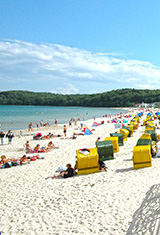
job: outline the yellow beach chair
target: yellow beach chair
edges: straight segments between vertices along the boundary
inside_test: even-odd
[[[77,158],[77,162],[76,166],[78,171],[77,174],[87,174],[99,172],[99,157],[98,153],[97,148],[93,148],[89,149],[89,150],[88,154],[84,155],[86,154],[81,153],[81,150],[76,150]]]
[[[111,140],[111,141],[113,145],[113,149],[114,153],[120,152],[119,151],[118,138],[118,136],[113,136],[115,137],[107,137],[106,136],[105,141]]]
[[[127,137],[129,136],[129,131],[125,129],[121,128],[120,131],[121,134],[123,134],[123,140],[126,141],[127,141]]]
[[[135,169],[147,167],[151,167],[152,165],[151,147],[150,145],[149,145],[144,145],[140,146],[135,146],[133,149],[133,168]]]

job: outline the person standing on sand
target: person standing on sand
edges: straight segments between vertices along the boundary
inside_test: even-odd
[[[57,119],[55,119],[55,126],[57,126]]]
[[[7,138],[8,136],[8,143],[11,144],[12,140],[12,139],[14,136],[13,132],[12,132],[10,129],[6,135]]]
[[[19,135],[21,138],[23,134],[22,131],[22,130],[20,130]]]
[[[1,143],[3,146],[3,142],[5,134],[2,130],[0,133]]]
[[[64,136],[66,136],[67,130],[67,128],[65,124],[64,126]]]
[[[34,126],[33,127],[33,123],[31,122],[28,127],[28,131],[32,131]]]

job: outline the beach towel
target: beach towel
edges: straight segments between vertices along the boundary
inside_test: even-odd
[[[86,155],[88,155],[90,151],[89,149],[83,148],[85,149],[81,149],[80,148],[79,153]]]

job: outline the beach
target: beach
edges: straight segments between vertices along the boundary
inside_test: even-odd
[[[132,158],[133,154],[133,149],[138,139],[144,132],[145,127],[140,125],[133,135],[124,142],[124,146],[119,146],[119,152],[113,154],[116,159],[105,161],[108,168],[107,172],[103,171],[97,173],[85,175],[77,175],[68,179],[60,178],[51,179],[47,177],[54,175],[59,166],[64,166],[68,163],[75,165],[76,157],[76,150],[86,148],[95,148],[95,142],[99,136],[102,140],[119,129],[115,128],[114,123],[108,123],[106,118],[95,118],[98,123],[104,120],[104,124],[94,128],[93,135],[77,136],[77,139],[65,139],[61,140],[59,136],[51,139],[58,148],[46,153],[39,153],[44,159],[34,161],[29,164],[4,169],[0,169],[0,208],[0,233],[6,235],[25,235],[72,234],[104,234],[108,235],[139,234],[154,234],[157,228],[154,223],[158,221],[158,206],[156,202],[159,194],[158,188],[160,181],[160,158],[152,158],[152,167],[148,167],[134,170]],[[50,140],[33,140],[33,136],[40,131],[44,136],[50,132],[63,135],[63,125],[58,125],[58,127],[53,126],[32,131],[24,130],[21,138],[19,132],[15,132],[12,144],[9,145],[6,137],[4,145],[0,145],[0,156],[5,155],[9,158],[17,158],[21,157],[25,154],[24,145],[28,139],[33,148],[37,143],[42,146],[46,146]],[[78,132],[75,126],[69,127],[67,123],[67,137],[72,136],[74,131]],[[90,129],[92,129],[93,119],[91,119],[83,122]],[[80,126],[79,122],[76,127]],[[159,129],[156,134],[159,134]]]

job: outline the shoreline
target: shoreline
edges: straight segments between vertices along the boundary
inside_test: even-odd
[[[42,106],[38,106],[37,109],[33,107],[28,109],[28,106],[26,107],[24,112],[23,113],[23,109],[17,109],[13,108],[16,107],[12,105],[13,109],[11,109],[9,117],[6,116],[10,109],[7,107],[1,110],[1,118],[0,129],[6,132],[11,129],[13,131],[25,130],[28,129],[28,126],[31,121],[34,125],[36,129],[36,127],[37,122],[39,124],[42,119],[46,122],[49,120],[51,125],[54,126],[54,117],[58,119],[58,125],[63,125],[69,122],[69,121],[72,117],[76,119],[79,118],[83,121],[83,117],[85,118],[84,121],[87,120],[91,119],[95,116],[97,118],[103,117],[103,115],[108,114],[110,113],[110,109],[112,110],[112,108],[108,108],[105,111],[104,108],[97,108],[95,111],[95,108],[89,108],[87,111],[86,107],[84,107],[84,111],[81,107],[76,107],[79,109],[76,109],[72,108],[71,110],[65,109],[67,108],[66,106],[64,110],[55,109],[55,111],[51,111],[50,106],[48,111],[44,105],[44,110]],[[117,112],[116,110],[122,110],[127,111],[127,108],[113,108],[114,111]],[[4,117],[6,117],[4,121],[3,114],[4,112]],[[17,117],[17,112],[19,112],[19,114]],[[12,112],[13,116],[10,116]],[[21,116],[22,114],[22,119],[20,118]],[[53,114],[51,113],[54,112]]]
[[[34,136],[35,132],[37,132],[46,131],[52,129],[57,131],[58,130],[62,130],[64,125],[67,125],[69,128],[69,124],[67,123],[60,123],[62,124],[57,124],[57,126],[55,125],[45,126],[37,128],[38,127],[34,127],[32,131],[28,131],[27,127],[26,129],[22,129],[12,130],[12,132],[14,132],[16,136],[19,136],[19,132],[22,131],[25,135],[29,135],[30,132],[32,136],[33,134]],[[115,109],[126,110],[126,112],[121,115],[123,115],[129,111],[132,112],[137,109],[133,108],[127,108],[121,107],[119,108],[113,108]],[[83,123],[89,121],[87,122],[93,121],[91,120],[93,119],[84,119],[86,120],[81,120],[77,122],[77,126],[79,123]],[[103,119],[105,120],[109,117],[96,117],[95,120],[95,122],[98,118],[98,120]],[[110,119],[118,115],[117,113],[116,115],[112,115],[109,119]],[[94,121],[94,118],[93,120]],[[73,125],[74,127],[74,124]]]

